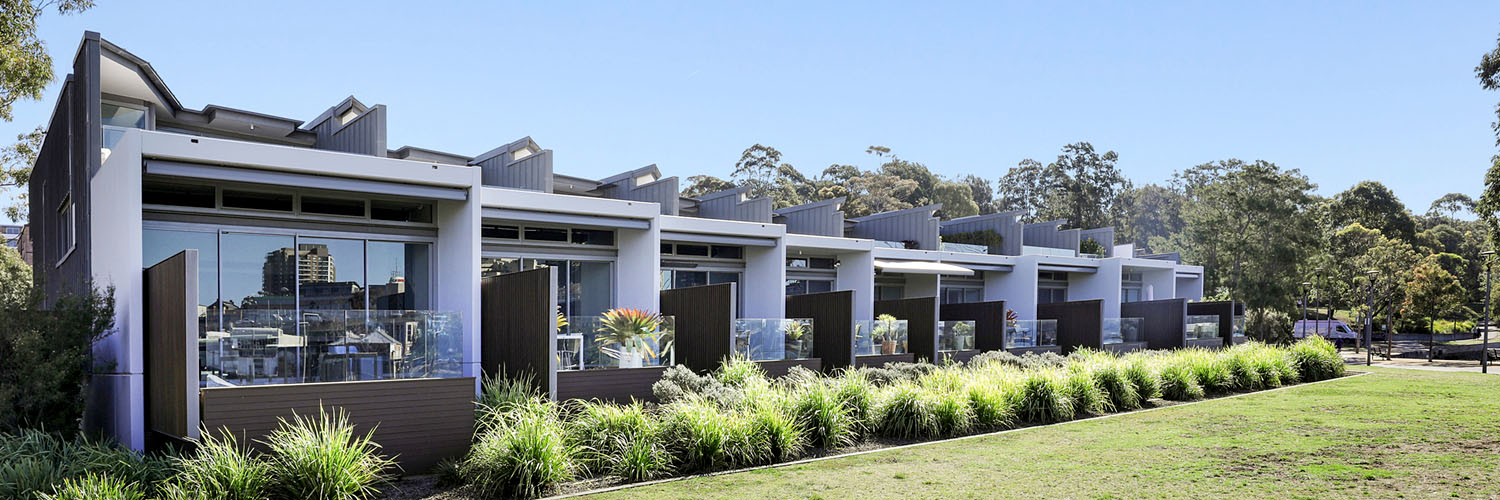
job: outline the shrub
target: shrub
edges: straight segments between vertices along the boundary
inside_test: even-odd
[[[1029,352],[1019,356],[1003,350],[982,352],[969,360],[969,366],[982,366],[992,364],[996,364],[1028,370],[1063,367],[1066,363],[1068,358],[1052,352],[1047,352],[1040,354]]]
[[[80,438],[64,439],[60,435],[36,430],[23,430],[16,434],[0,434],[0,498],[31,498],[40,493],[52,492],[55,486],[71,479],[79,479],[91,474],[107,476],[142,486],[147,490],[164,482],[172,473],[170,458],[159,455],[142,456],[111,442]]]
[[[859,435],[857,418],[851,415],[851,410],[842,404],[834,390],[826,383],[811,383],[804,387],[793,395],[793,412],[802,428],[806,430],[809,444],[816,447],[832,449],[852,445]]]
[[[613,459],[631,446],[646,446],[637,442],[653,443],[658,440],[658,424],[638,401],[627,405],[621,405],[599,402],[585,402],[579,401],[570,406],[571,416],[566,426],[568,440],[571,446],[579,450],[578,462],[583,469],[591,473],[605,473],[615,465]],[[645,450],[638,447],[637,452]]]
[[[138,485],[124,479],[101,474],[92,473],[80,478],[66,479],[53,493],[40,493],[37,497],[43,500],[145,500],[146,496]]]
[[[1093,379],[1094,385],[1100,388],[1107,395],[1112,407],[1118,411],[1137,409],[1141,407],[1141,398],[1138,391],[1130,378],[1125,372],[1121,362],[1114,360],[1097,361],[1088,366],[1088,371]]]
[[[1222,393],[1227,392],[1234,387],[1234,379],[1227,365],[1221,361],[1219,357],[1209,352],[1195,349],[1175,354],[1186,362],[1194,377],[1205,393]]]
[[[904,383],[890,386],[882,390],[875,412],[875,431],[880,435],[893,438],[909,439],[930,437],[938,434],[938,424],[927,399],[921,388],[913,384]]]
[[[1295,363],[1302,380],[1310,382],[1343,376],[1345,372],[1345,363],[1333,344],[1319,336],[1310,336],[1291,346],[1290,354]]]
[[[92,345],[107,336],[113,325],[115,312],[114,287],[98,289],[90,282],[83,283],[79,292],[46,300],[41,286],[32,286],[28,279],[23,282],[8,284],[0,292],[0,432],[15,432],[28,428],[60,433],[64,439],[72,439],[80,429],[86,401],[85,394],[95,364],[92,355]],[[5,260],[0,260],[0,269],[11,268]],[[8,248],[4,255],[14,255]]]
[[[713,377],[719,382],[729,387],[742,388],[766,381],[766,372],[758,364],[742,356],[737,355],[722,360]]]
[[[742,398],[741,390],[725,385],[712,375],[699,375],[683,365],[674,365],[664,371],[662,378],[653,384],[652,389],[653,393],[662,404],[668,404],[694,397],[718,401],[728,407],[738,406]]]
[[[1287,352],[1283,350],[1260,345],[1260,348],[1253,351],[1250,357],[1251,362],[1261,375],[1264,386],[1272,388],[1295,383],[1299,381],[1299,374],[1296,365]]]
[[[1050,423],[1071,420],[1075,417],[1075,406],[1056,371],[1033,371],[1026,374],[1020,389],[1016,394],[1020,399],[1017,405],[1019,417],[1026,422],[1037,423]]]
[[[806,447],[807,438],[802,426],[778,404],[768,404],[752,410],[747,417],[748,425],[750,431],[749,446],[743,454],[751,464],[774,463],[788,460],[800,455]]]
[[[1194,372],[1188,364],[1179,360],[1174,360],[1166,363],[1159,371],[1160,383],[1160,391],[1163,398],[1168,400],[1181,401],[1197,400],[1204,397],[1204,389],[1198,382]]]
[[[534,374],[530,372],[525,372],[521,375],[513,378],[498,374],[484,379],[481,388],[481,392],[478,402],[480,414],[490,416],[507,414],[518,408],[526,406],[532,401],[541,397],[540,387],[536,384]]]
[[[1292,340],[1293,324],[1291,317],[1283,312],[1267,308],[1248,310],[1245,316],[1246,334],[1249,338],[1268,343],[1279,344]]]
[[[1234,382],[1234,386],[1239,389],[1252,391],[1264,389],[1266,385],[1265,379],[1252,360],[1253,351],[1246,347],[1253,344],[1242,344],[1220,354],[1220,359],[1231,375]]]
[[[566,441],[562,427],[552,412],[534,408],[529,411],[520,411],[514,419],[501,421],[497,426],[481,431],[460,469],[460,473],[480,497],[538,497],[555,485],[575,477],[577,449]]]
[[[370,439],[374,429],[361,436],[356,433],[353,425],[341,409],[328,412],[320,408],[318,417],[295,415],[291,420],[281,419],[279,427],[268,435],[265,442],[270,451],[269,468],[272,479],[271,488],[282,496],[291,498],[335,500],[369,498],[377,494],[376,485],[386,481],[385,471],[396,464],[378,452],[380,446]]]
[[[1063,390],[1068,396],[1074,407],[1074,415],[1094,414],[1098,415],[1113,411],[1113,404],[1105,393],[1094,381],[1093,377],[1083,370],[1073,369],[1066,372],[1063,376]]]
[[[974,427],[984,429],[995,429],[1008,428],[1014,425],[1017,415],[1017,411],[1012,399],[1008,397],[1005,391],[995,385],[981,384],[972,384],[966,390],[969,406],[972,410]]]
[[[176,459],[178,472],[172,484],[170,497],[212,500],[257,500],[266,498],[272,479],[269,465],[240,444],[234,434],[226,430],[221,433],[205,432],[193,455]]]
[[[1142,359],[1138,357],[1125,361],[1123,373],[1137,394],[1141,405],[1146,405],[1149,400],[1161,396],[1160,381],[1158,374]]]
[[[953,436],[965,434],[971,431],[975,425],[975,411],[970,407],[967,393],[957,391],[935,390],[927,393],[930,400],[929,406],[935,425],[936,435],[947,436]]]

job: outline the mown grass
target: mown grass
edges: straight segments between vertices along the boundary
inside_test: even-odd
[[[586,498],[885,499],[940,498],[1500,498],[1500,377],[1478,374],[1374,368],[1371,375],[1158,410],[792,466],[679,481],[591,496]]]

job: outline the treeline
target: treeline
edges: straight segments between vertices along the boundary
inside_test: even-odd
[[[837,163],[810,177],[786,162],[775,148],[757,144],[745,150],[728,180],[709,176],[691,176],[685,194],[693,196],[745,185],[753,196],[770,196],[778,208],[846,196],[845,211],[849,218],[941,202],[943,219],[1018,210],[1024,223],[1066,219],[1069,227],[1088,228],[1113,226],[1120,241],[1148,253],[1180,252],[1186,262],[1205,266],[1205,293],[1246,302],[1252,307],[1294,313],[1305,293],[1320,305],[1352,310],[1359,321],[1369,314],[1404,324],[1403,332],[1426,327],[1418,318],[1473,318],[1472,304],[1483,301],[1481,251],[1488,247],[1486,225],[1470,219],[1477,212],[1473,198],[1456,192],[1433,201],[1422,214],[1412,211],[1382,183],[1364,180],[1330,198],[1316,194],[1317,186],[1297,169],[1285,169],[1266,161],[1222,160],[1176,171],[1166,184],[1134,184],[1117,168],[1118,153],[1098,151],[1088,141],[1063,146],[1053,162],[1024,159],[995,181],[972,174],[951,178],[934,174],[925,164],[902,158],[886,147],[872,146],[865,151],[883,161],[874,171]]]

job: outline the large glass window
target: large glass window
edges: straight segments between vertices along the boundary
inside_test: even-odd
[[[369,310],[423,310],[431,308],[430,291],[430,246],[426,244],[370,241],[367,245]]]
[[[204,337],[208,332],[219,330],[219,319],[217,313],[210,315],[209,310],[216,308],[215,303],[218,297],[218,245],[216,233],[148,229],[143,232],[143,264],[148,268],[187,249],[198,249],[198,274],[199,338]]]
[[[976,303],[982,301],[983,289],[976,287],[944,287],[942,295],[942,302],[946,304],[969,303]]]
[[[789,279],[785,282],[787,295],[797,295],[815,293],[820,293],[832,291],[833,287],[833,280],[801,279]]]
[[[612,307],[613,267],[611,262],[601,261],[520,258],[485,258],[482,263],[482,276],[486,277],[546,267],[557,268],[557,307],[560,314],[571,317],[600,315]]]

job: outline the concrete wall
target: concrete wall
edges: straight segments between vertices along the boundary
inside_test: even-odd
[[[783,239],[777,239],[774,247],[744,246],[745,267],[742,280],[743,285],[739,291],[743,300],[743,308],[741,316],[745,318],[784,318],[785,311],[786,247]]]
[[[1188,299],[1194,301],[1202,300],[1204,295],[1203,285],[1203,281],[1201,277],[1177,277],[1175,280],[1175,292],[1176,296]]]
[[[868,251],[849,253],[842,253],[837,256],[840,263],[836,271],[835,290],[848,290],[853,292],[853,306],[855,321],[874,320],[873,306],[874,298],[874,258],[872,253]]]
[[[1121,279],[1122,263],[1116,259],[1103,259],[1098,261],[1098,270],[1094,273],[1069,273],[1068,300],[1073,301],[1099,299],[1103,301],[1101,306],[1103,318],[1112,318],[1119,317],[1120,311],[1122,279]]]
[[[1035,320],[1038,297],[1037,285],[1039,256],[1023,256],[1017,258],[1012,272],[984,271],[984,300],[988,301],[1005,300],[1007,309],[1014,310],[1020,320]]]

